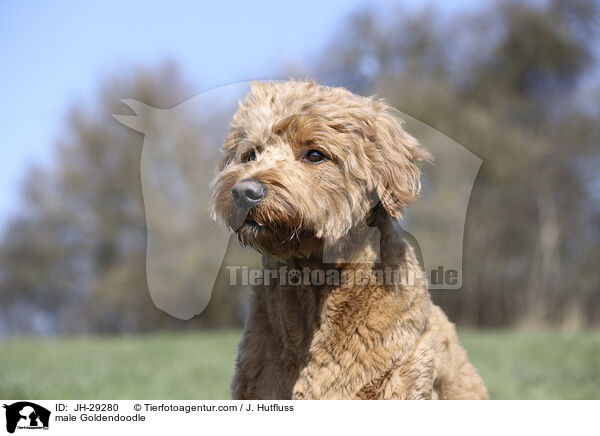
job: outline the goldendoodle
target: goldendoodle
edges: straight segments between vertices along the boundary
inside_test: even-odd
[[[459,342],[453,325],[430,299],[424,275],[411,246],[406,243],[396,221],[405,206],[415,199],[420,189],[420,171],[416,162],[430,160],[430,155],[409,135],[382,100],[357,96],[344,89],[326,87],[313,83],[291,81],[284,83],[255,83],[234,116],[231,131],[224,144],[222,159],[213,185],[212,214],[235,231],[241,242],[263,253],[263,268],[260,284],[253,289],[249,315],[240,344],[232,387],[233,399],[487,399],[487,390]]]

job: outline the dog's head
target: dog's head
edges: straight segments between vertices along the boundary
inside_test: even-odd
[[[420,189],[420,172],[416,161],[429,159],[429,154],[408,134],[383,101],[357,96],[342,88],[329,88],[310,82],[288,82],[279,84],[255,83],[234,116],[231,131],[223,146],[223,155],[213,187],[212,211],[214,216],[236,231],[241,242],[279,258],[309,256],[326,243],[334,243],[344,237],[353,227],[364,222],[373,208],[381,204],[393,219],[400,217],[403,208],[414,199]]]

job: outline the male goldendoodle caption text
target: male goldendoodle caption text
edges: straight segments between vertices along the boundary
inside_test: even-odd
[[[187,414],[243,413],[278,412],[294,412],[294,405],[277,403],[256,402],[229,404],[221,404],[197,402],[191,403],[136,403],[132,406],[126,407],[118,403],[94,403],[56,403],[54,410],[53,422],[145,422],[153,414],[172,414],[176,415]]]

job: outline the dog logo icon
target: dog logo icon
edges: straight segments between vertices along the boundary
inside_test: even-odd
[[[45,408],[35,403],[25,401],[21,401],[8,405],[2,405],[6,410],[6,428],[9,433],[14,433],[16,429],[48,429],[51,412]]]

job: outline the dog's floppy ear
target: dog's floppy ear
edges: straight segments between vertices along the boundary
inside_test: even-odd
[[[400,218],[404,207],[412,202],[420,191],[420,170],[416,163],[420,161],[432,162],[432,155],[419,145],[418,141],[406,132],[402,126],[402,121],[391,114],[388,106],[382,105],[378,112],[374,127],[375,129],[374,142],[378,151],[375,164],[376,192],[383,206],[392,218]]]

